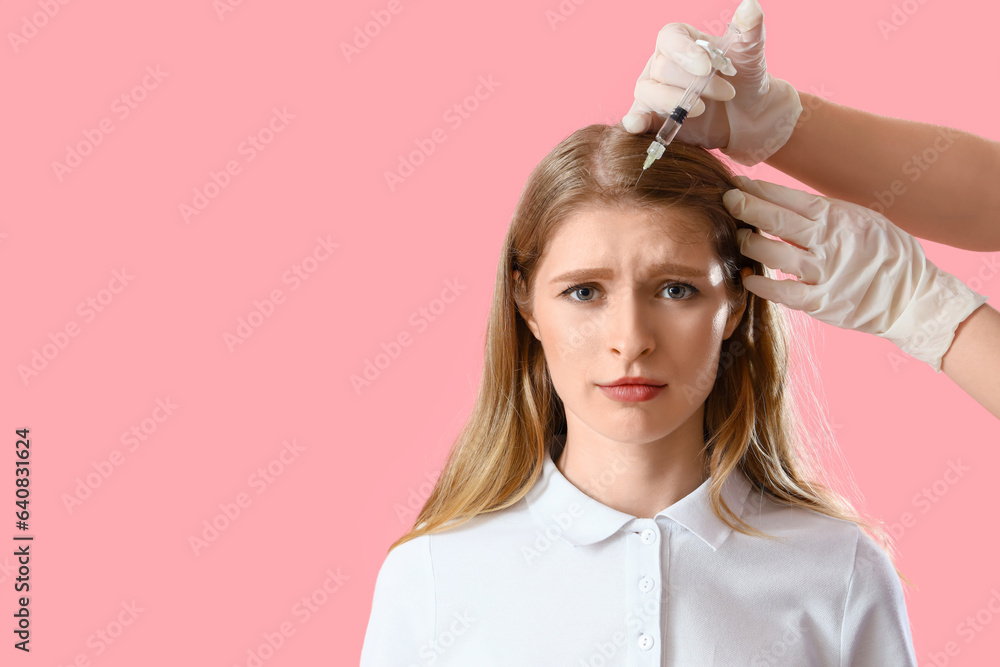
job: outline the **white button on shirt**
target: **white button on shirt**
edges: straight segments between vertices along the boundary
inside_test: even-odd
[[[745,522],[781,541],[742,534],[731,529],[710,510],[708,481],[652,518],[637,518],[601,504],[572,485],[546,455],[542,474],[524,498],[510,508],[478,516],[461,526],[408,541],[390,552],[379,571],[360,667],[459,666],[463,667],[732,666],[916,666],[902,586],[886,554],[857,525],[803,509],[782,506],[753,488],[738,470],[723,485],[723,499]]]

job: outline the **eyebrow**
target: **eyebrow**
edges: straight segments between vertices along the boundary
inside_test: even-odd
[[[707,274],[704,270],[673,262],[667,261],[653,266],[649,275],[653,277],[669,274],[685,277],[706,278]],[[605,268],[587,268],[570,271],[562,274],[553,279],[550,284],[566,282],[574,282],[590,278],[609,279],[614,276],[613,270]]]

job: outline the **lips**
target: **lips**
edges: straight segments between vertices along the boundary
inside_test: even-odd
[[[636,403],[650,400],[659,395],[664,389],[665,385],[658,385],[640,384],[633,381],[611,386],[599,386],[600,390],[609,398],[616,401],[627,403]]]

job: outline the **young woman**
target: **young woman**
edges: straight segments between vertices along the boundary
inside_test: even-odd
[[[822,439],[798,421],[790,388],[788,323],[779,307],[742,286],[748,276],[770,276],[770,268],[741,254],[736,229],[756,230],[732,216],[722,194],[738,186],[732,171],[705,149],[674,142],[635,186],[650,137],[630,134],[619,124],[586,126],[560,143],[532,172],[517,206],[502,251],[487,332],[484,373],[475,407],[413,529],[394,544],[379,571],[361,666],[474,665],[916,665],[901,583],[893,565],[888,536],[859,515],[848,501],[824,484],[814,458]]]

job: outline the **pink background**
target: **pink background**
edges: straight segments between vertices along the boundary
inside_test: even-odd
[[[4,117],[0,274],[4,315],[1,441],[8,465],[0,480],[0,604],[3,665],[251,665],[340,665],[357,664],[375,579],[388,547],[414,520],[397,509],[423,500],[474,400],[500,244],[527,173],[559,140],[586,123],[618,121],[631,105],[633,86],[664,24],[680,20],[717,35],[738,2],[410,2],[323,3],[243,1],[220,15],[212,0],[173,2],[13,0],[2,9]],[[815,351],[831,422],[869,511],[892,525],[909,511],[916,521],[899,533],[900,567],[921,589],[906,596],[921,664],[985,665],[1000,652],[1000,594],[995,513],[999,423],[942,374],[915,360],[893,369],[890,341],[822,325]],[[800,89],[873,112],[946,125],[998,139],[991,88],[998,57],[991,43],[1000,11],[994,3],[845,0],[834,5],[765,0],[769,69]],[[14,572],[14,430],[31,428],[31,653],[13,650]],[[1000,285],[987,256],[924,242],[930,260],[968,283],[982,270],[978,290],[998,306]],[[384,175],[431,136],[445,139],[393,190]],[[350,381],[402,334],[408,344],[359,392]],[[392,18],[349,60],[342,50],[374,17]],[[52,164],[82,142],[78,166],[57,176]],[[796,182],[763,165],[743,173],[789,185]],[[50,356],[37,374],[21,377],[37,352]],[[943,481],[953,461],[969,468],[954,485]],[[195,189],[209,195],[186,220],[180,206],[196,204]],[[914,497],[937,482],[938,494],[929,506]],[[248,337],[233,345],[241,320],[252,319]],[[959,626],[978,613],[984,626],[970,633]],[[472,99],[482,77],[496,87]],[[445,113],[468,102],[467,119]],[[879,32],[896,10],[897,31]],[[946,643],[956,642],[958,656],[943,656]],[[11,45],[10,33],[30,36]]]

